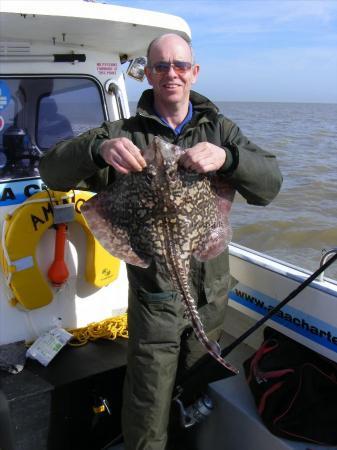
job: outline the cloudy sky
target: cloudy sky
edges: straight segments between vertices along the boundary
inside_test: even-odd
[[[215,101],[260,101],[337,103],[337,0],[169,0],[105,0],[104,2],[179,15],[186,20],[192,31],[192,40],[197,60],[201,67],[200,77],[194,88]],[[130,100],[136,100],[143,89],[147,88],[147,84],[129,80]]]

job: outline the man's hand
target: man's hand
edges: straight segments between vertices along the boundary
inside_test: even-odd
[[[213,144],[206,142],[201,142],[190,148],[180,157],[179,163],[187,169],[195,171],[199,173],[205,173],[213,171],[217,171],[224,163],[226,159],[226,153],[224,149],[217,146]]]
[[[125,174],[132,172],[137,172],[141,171],[146,167],[146,163],[138,147],[137,147],[128,139],[123,137],[121,138],[117,138],[104,141],[100,148],[100,154],[107,164],[111,165],[113,167],[119,172]]]

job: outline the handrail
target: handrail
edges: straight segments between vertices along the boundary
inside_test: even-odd
[[[325,252],[322,257],[320,261],[320,266],[318,267],[322,267],[325,263],[326,261],[332,257],[332,255],[337,253],[337,249],[336,247],[326,251],[323,248],[323,252]],[[322,271],[319,277],[319,281],[322,282],[324,281],[324,271]]]

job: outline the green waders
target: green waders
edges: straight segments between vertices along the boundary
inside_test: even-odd
[[[134,289],[130,287],[129,294],[128,325],[129,329],[128,362],[124,391],[122,422],[125,450],[165,450],[167,445],[167,432],[172,394],[179,360],[184,369],[189,367],[201,357],[205,352],[202,346],[196,339],[194,333],[183,333],[187,337],[182,341],[183,332],[190,326],[188,320],[183,317],[184,309],[181,299],[175,292],[148,293],[141,289]],[[221,301],[205,304],[198,310],[208,335],[212,339],[219,339],[222,331],[227,300],[224,296]]]

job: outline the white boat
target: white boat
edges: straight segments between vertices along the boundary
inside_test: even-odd
[[[188,24],[181,18],[161,13],[90,2],[25,1],[1,0],[0,25],[0,226],[2,231],[0,283],[0,349],[20,341],[32,341],[58,324],[65,328],[79,328],[125,312],[127,304],[127,282],[124,264],[115,267],[116,279],[110,283],[87,280],[86,263],[96,268],[94,260],[88,260],[90,243],[79,217],[69,225],[66,255],[69,277],[62,287],[55,288],[48,280],[47,272],[54,259],[54,232],[48,204],[55,194],[44,190],[37,168],[40,155],[58,140],[72,136],[99,125],[104,120],[116,120],[130,115],[124,78],[127,71],[130,76],[141,78],[144,55],[149,42],[162,33],[173,31],[187,37],[191,34]],[[15,376],[0,373],[0,449],[7,450],[87,448],[92,417],[92,393],[99,388],[98,397],[109,396],[116,406],[113,412],[118,423],[125,355],[125,339],[114,342],[95,342],[79,348],[65,348],[47,368],[30,361],[22,372]],[[306,271],[233,243],[230,247],[230,272],[239,283],[231,290],[226,325],[229,340],[239,336],[311,275]],[[246,386],[242,378],[218,381],[210,386],[210,393],[217,405],[216,410],[198,430],[193,448],[200,450],[216,449],[255,450],[293,448],[306,448],[304,444],[288,443],[271,435],[256,417],[253,407],[244,409],[249,393],[243,394],[239,401],[233,400],[233,392],[245,392]],[[337,282],[321,277],[311,283],[276,315],[268,321],[268,325],[332,360],[337,362],[337,328],[335,322],[337,307]],[[262,327],[234,352],[233,357],[238,364],[262,342]],[[64,193],[61,202],[70,203],[82,199],[83,193]],[[247,433],[230,433],[230,439],[223,434],[241,423],[247,424]],[[259,437],[259,447],[248,444],[254,441],[255,432]],[[20,216],[31,216],[24,226]],[[38,201],[38,210],[33,209],[32,199]],[[28,228],[31,235],[18,239]],[[115,383],[113,389],[107,385],[112,378]],[[20,282],[15,278],[18,272],[23,276]],[[44,280],[44,291],[41,286],[36,280]],[[13,224],[13,217],[18,219],[17,229]],[[91,430],[97,440],[97,429]],[[14,230],[10,239],[8,229]],[[220,416],[224,410],[227,418]]]

